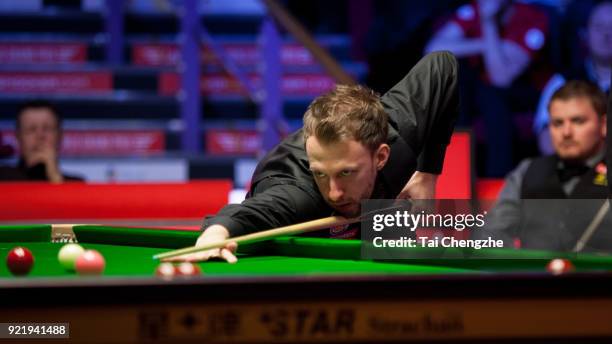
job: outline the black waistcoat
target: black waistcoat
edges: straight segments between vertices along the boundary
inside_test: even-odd
[[[559,158],[555,156],[534,159],[526,171],[521,187],[521,199],[522,215],[519,236],[523,248],[567,251],[571,251],[589,224],[608,194],[607,186],[595,181],[601,181],[601,175],[597,180],[598,174],[596,168],[592,168],[582,175],[578,183],[569,195],[566,195],[558,175],[558,168]],[[611,216],[607,216],[587,245],[587,250],[612,250],[612,237]]]

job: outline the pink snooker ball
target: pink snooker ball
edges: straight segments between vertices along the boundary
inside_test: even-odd
[[[94,250],[85,250],[77,259],[75,263],[75,268],[76,272],[80,275],[99,275],[103,273],[105,266],[105,259],[98,251]]]

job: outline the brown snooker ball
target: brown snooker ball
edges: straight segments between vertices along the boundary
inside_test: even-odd
[[[6,259],[6,263],[8,268],[12,274],[18,276],[27,275],[31,270],[33,266],[34,262],[34,258],[30,250],[26,248],[22,247],[16,247],[9,251]]]

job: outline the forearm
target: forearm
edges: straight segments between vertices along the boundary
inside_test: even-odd
[[[426,77],[430,80],[421,79],[428,85],[428,95],[421,104],[422,108],[425,112],[417,115],[417,119],[422,145],[417,151],[419,152],[417,170],[421,172],[425,172],[432,175],[436,175],[441,173],[447,146],[450,140],[459,111],[458,76],[458,67],[456,59],[450,53],[436,57],[431,73]]]
[[[427,183],[436,183],[438,178],[439,174],[430,173],[421,171],[415,171],[412,177],[415,181]]]
[[[230,234],[228,230],[228,229],[223,226],[218,224],[214,224],[204,229],[204,233],[207,235],[211,235],[218,236],[226,238],[229,238]]]
[[[47,177],[50,183],[60,184],[64,182],[64,180],[63,176],[57,167],[58,166],[51,166],[47,165],[46,170]]]
[[[485,222],[484,227],[474,232],[473,237],[482,239],[489,237],[504,240],[504,246],[509,248],[513,247],[513,240],[519,236],[522,216],[521,203],[522,203],[521,194],[521,186],[531,162],[530,160],[525,160],[519,164],[517,168],[511,172],[505,180],[503,187],[495,204],[485,218]]]
[[[471,237],[475,239],[486,239],[503,240],[505,248],[513,248],[514,239],[518,237],[518,232],[521,220],[520,207],[518,201],[505,199],[503,200],[499,200],[491,210],[486,214],[483,227],[476,228],[471,232]]]
[[[459,110],[458,75],[458,64],[453,55],[447,52],[438,52],[429,54],[420,60],[404,78],[382,97],[382,103],[388,111],[391,124],[398,129],[399,134],[411,147],[418,156],[418,164],[417,169],[422,172],[437,174],[441,172],[446,148],[449,142]]]
[[[49,182],[58,184],[64,182],[64,178],[59,168],[58,153],[54,147],[46,146],[41,149],[29,154],[24,155],[26,166],[31,167],[40,164],[44,165],[44,170],[46,178]]]
[[[215,217],[205,219],[202,229],[212,228],[214,226],[223,226],[228,232],[229,236],[233,237],[269,229],[280,227],[318,218],[331,213],[322,199],[317,199],[298,185],[282,184],[266,185],[260,188],[266,191],[257,193],[240,204],[233,204],[225,206]],[[255,189],[259,188],[258,184]]]
[[[500,37],[496,24],[493,19],[483,18],[481,21],[481,28],[483,39],[483,47],[482,54],[486,71],[492,83],[497,86],[506,86],[512,82],[512,77],[509,72],[508,63],[510,62],[504,54],[503,43]]]
[[[460,57],[466,57],[478,55],[482,54],[483,48],[483,43],[482,39],[462,39],[458,40],[454,39],[436,39],[429,44],[426,48],[426,53],[437,51],[441,51],[446,50],[452,52],[455,56]]]

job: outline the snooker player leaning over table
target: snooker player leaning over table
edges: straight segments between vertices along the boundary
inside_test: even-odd
[[[606,95],[592,82],[574,80],[568,82],[554,93],[549,104],[550,121],[549,130],[555,154],[524,161],[508,175],[494,207],[485,219],[484,229],[472,232],[477,239],[489,238],[504,240],[504,247],[513,247],[516,238],[521,248],[540,249],[558,251],[575,251],[579,240],[588,238],[585,233],[595,214],[608,194],[605,159],[606,117]],[[610,225],[610,216],[607,216],[586,243],[585,250],[612,252],[612,229]]]
[[[264,157],[256,168],[248,197],[242,204],[225,206],[215,217],[204,220],[204,231],[198,239],[196,246],[217,242],[227,238],[339,214],[348,217],[359,216],[361,199],[406,198],[433,199],[437,175],[441,172],[444,157],[458,113],[459,98],[457,86],[458,70],[456,58],[448,52],[439,52],[424,56],[404,78],[382,97],[362,86],[339,86],[333,91],[314,100],[304,115],[304,128],[290,135]],[[235,261],[236,243],[220,248],[178,257],[170,260],[204,260],[214,257],[220,257],[231,263]],[[346,238],[359,236],[357,230],[350,227],[343,230],[329,230],[328,236]]]

